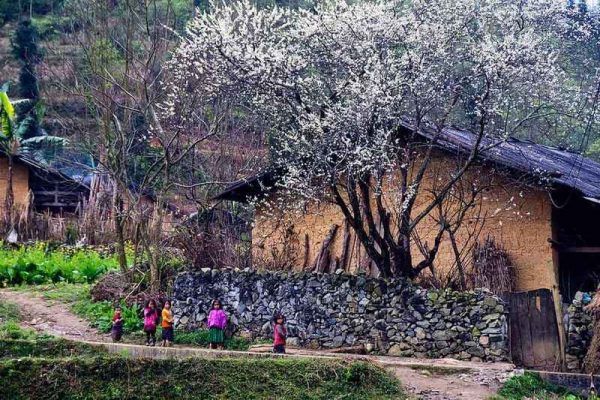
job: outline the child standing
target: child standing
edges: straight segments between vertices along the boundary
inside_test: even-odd
[[[224,330],[227,323],[227,317],[225,313],[222,309],[222,305],[219,300],[215,299],[212,304],[212,308],[209,314],[208,319],[209,337],[210,349],[224,349]]]
[[[285,326],[285,317],[281,314],[277,314],[274,318],[274,332],[273,353],[285,353],[285,349],[287,334],[287,330]]]
[[[154,346],[156,342],[156,329],[159,317],[158,311],[156,308],[156,301],[152,300],[147,301],[146,305],[143,311],[144,315],[144,331],[146,334],[146,346]]]
[[[174,339],[173,324],[173,315],[171,309],[171,303],[168,299],[167,301],[165,301],[163,309],[161,314],[162,318],[161,326],[162,330],[162,347],[170,347]]]
[[[123,320],[121,314],[121,307],[117,305],[114,309],[114,312],[112,320],[111,337],[114,342],[118,342],[121,340],[123,331]]]

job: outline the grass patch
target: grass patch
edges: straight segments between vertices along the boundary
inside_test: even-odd
[[[577,400],[585,398],[571,392],[567,389],[550,384],[544,381],[538,374],[528,372],[519,376],[514,376],[504,383],[503,387],[499,390],[498,395],[493,399],[498,400],[520,400],[524,399],[545,400]]]
[[[105,348],[63,339],[61,338],[41,338],[37,337],[33,339],[6,339],[0,340],[0,359],[31,357],[67,357],[76,355],[81,356],[94,356],[108,352]]]
[[[34,330],[21,328],[17,322],[12,321],[0,324],[0,340],[12,339],[15,340],[29,340],[46,339],[52,337],[44,334],[40,334]]]
[[[162,398],[187,399],[406,399],[397,381],[381,368],[362,362],[284,359],[210,359],[166,360],[130,359],[119,357],[95,357],[89,358],[76,357],[67,359],[25,359],[0,362],[0,380],[6,383],[0,386],[0,398],[22,399],[47,398],[51,391],[52,398],[69,399],[153,399]]]
[[[0,324],[8,322],[12,322],[19,321],[21,317],[18,307],[15,304],[6,302],[0,302]]]
[[[195,331],[175,331],[175,335],[174,340],[175,344],[188,344],[205,347],[208,347],[209,343],[209,334],[208,330],[197,330]],[[249,339],[234,336],[234,337],[225,339],[224,347],[229,350],[247,351],[252,343]]]

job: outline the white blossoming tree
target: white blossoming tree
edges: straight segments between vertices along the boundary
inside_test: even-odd
[[[410,249],[416,227],[450,195],[484,149],[528,129],[563,129],[574,119],[586,117],[594,102],[594,70],[586,82],[572,83],[562,64],[568,56],[568,35],[586,38],[585,27],[572,24],[557,1],[453,0],[366,1],[349,4],[342,0],[332,0],[312,10],[258,9],[246,0],[224,5],[213,4],[209,13],[199,13],[189,25],[187,32],[168,65],[168,99],[163,108],[163,117],[179,128],[200,124],[212,104],[225,102],[237,107],[251,130],[254,123],[266,124],[272,143],[273,165],[280,175],[280,186],[286,194],[309,201],[331,201],[339,208],[382,275],[414,277],[433,262],[444,234],[457,227],[442,217],[432,242],[424,246],[423,259],[415,263]],[[431,195],[427,204],[415,205],[444,128],[467,121],[473,130],[473,143]],[[426,141],[416,133],[424,129],[430,133]]]

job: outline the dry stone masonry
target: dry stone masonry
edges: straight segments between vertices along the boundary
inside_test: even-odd
[[[243,271],[203,269],[199,272],[186,272],[177,277],[174,290],[175,327],[182,329],[194,329],[205,324],[212,298],[221,298],[235,331],[247,333],[255,337],[270,337],[272,315],[279,311],[286,315],[290,342],[313,348],[338,348],[344,346],[363,345],[368,349],[392,355],[422,357],[452,357],[465,360],[500,361],[508,359],[507,310],[501,299],[485,291],[458,292],[446,290],[424,290],[403,279],[389,281],[367,277],[363,275],[330,274]]]
[[[570,372],[578,372],[582,370],[582,364],[588,349],[593,333],[593,319],[591,314],[585,311],[584,307],[590,303],[593,293],[577,292],[572,302],[569,306],[565,320],[567,335],[566,358],[567,370]]]

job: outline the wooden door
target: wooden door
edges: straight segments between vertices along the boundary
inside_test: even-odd
[[[517,366],[529,368],[553,371],[560,370],[560,349],[558,328],[552,292],[548,289],[539,289],[533,291],[507,294],[507,299],[510,308],[509,325],[509,332],[512,360]]]

